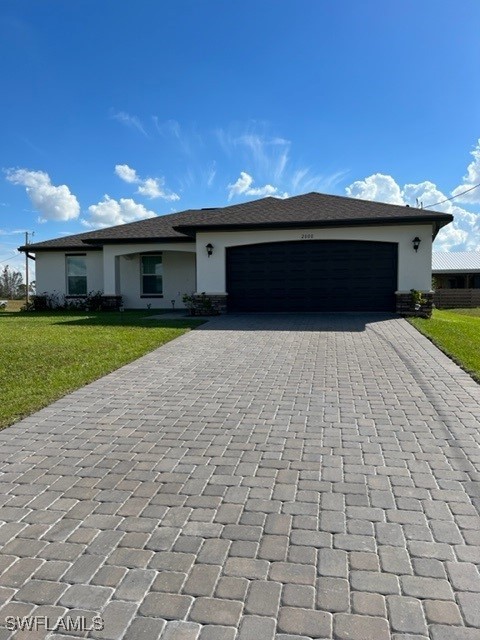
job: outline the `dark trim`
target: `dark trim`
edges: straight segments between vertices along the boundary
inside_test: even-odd
[[[31,255],[27,252],[26,251],[26,256],[33,261],[37,260],[36,259],[35,256]]]
[[[87,254],[84,252],[70,252],[65,254],[65,257],[86,257]]]
[[[83,245],[69,246],[35,247],[35,245],[29,245],[25,246],[18,247],[18,251],[25,252],[31,251],[35,253],[40,252],[52,251],[65,252],[73,252],[77,251],[85,253],[91,251],[101,251],[103,247],[91,246],[93,247]]]
[[[444,214],[441,218],[438,216],[424,216],[413,218],[411,217],[359,219],[316,221],[269,222],[255,223],[214,224],[192,225],[177,225],[172,228],[177,231],[187,234],[194,235],[198,232],[209,231],[226,231],[249,230],[272,229],[290,229],[294,228],[303,229],[311,228],[344,227],[370,226],[432,224],[436,222],[437,233],[440,228],[453,221],[453,216],[449,214]]]
[[[169,237],[133,238],[121,238],[111,239],[113,238],[101,239],[83,240],[81,245],[70,245],[40,246],[30,245],[18,247],[18,250],[22,252],[29,251],[37,252],[48,251],[101,251],[104,244],[125,244],[174,243],[194,243],[190,237],[185,236],[176,238]]]
[[[162,298],[165,296],[162,294],[142,294],[141,293],[140,298]]]
[[[473,275],[480,274],[480,268],[472,269],[463,268],[459,269],[452,269],[448,270],[442,269],[432,269],[432,275],[455,275],[464,274]]]

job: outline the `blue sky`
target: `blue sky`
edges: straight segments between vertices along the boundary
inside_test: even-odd
[[[0,108],[0,263],[22,268],[23,258],[15,254],[24,230],[35,231],[35,241],[190,208],[225,205],[268,195],[285,196],[314,191],[416,205],[417,198],[425,207],[480,183],[480,73],[479,3],[430,0],[350,0],[160,1],[76,0],[0,0],[0,69],[3,87]],[[455,214],[457,221],[442,232],[436,244],[439,250],[480,249],[480,187],[436,208]]]

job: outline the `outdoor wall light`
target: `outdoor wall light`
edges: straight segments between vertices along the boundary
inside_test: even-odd
[[[206,246],[206,249],[208,257],[209,257],[213,254],[213,250],[214,248],[212,244],[210,243],[209,242]]]
[[[421,242],[421,240],[417,235],[412,241],[413,247],[416,253],[417,253]]]

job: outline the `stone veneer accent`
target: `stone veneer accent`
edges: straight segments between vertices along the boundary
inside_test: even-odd
[[[415,307],[415,302],[411,293],[412,292],[396,292],[396,310],[398,314],[407,317],[417,317],[430,318],[432,314],[433,304],[433,291],[421,292],[424,300],[420,305],[419,309]]]
[[[225,314],[227,311],[227,294],[215,294],[204,293],[200,294],[195,294],[194,298],[200,301],[204,297],[209,298],[212,302],[213,307],[216,312],[220,314]]]

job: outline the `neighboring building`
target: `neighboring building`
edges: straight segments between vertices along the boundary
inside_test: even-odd
[[[163,308],[182,307],[183,294],[205,292],[220,310],[245,311],[401,311],[411,299],[411,288],[429,294],[431,287],[432,243],[440,228],[454,220],[451,215],[388,204],[314,193],[283,199],[271,197],[222,208],[191,210],[20,247],[20,251],[35,253],[37,293],[56,291],[67,296],[80,297],[88,291],[101,290],[107,296],[122,295],[125,308]]]
[[[433,253],[432,260],[432,273],[434,277],[435,285],[435,289],[480,289],[480,251],[472,251],[468,252],[445,252]]]

